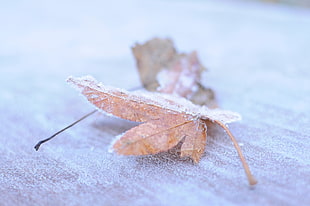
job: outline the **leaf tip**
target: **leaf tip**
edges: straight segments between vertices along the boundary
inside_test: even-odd
[[[258,182],[253,176],[249,179],[249,184],[252,186],[256,185]]]
[[[118,150],[117,145],[120,143],[118,143],[121,138],[125,133],[124,131],[124,133],[117,135],[110,144],[108,150],[109,153],[119,153]]]

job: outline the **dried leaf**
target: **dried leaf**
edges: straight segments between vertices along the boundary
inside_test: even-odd
[[[166,151],[177,145],[177,143],[181,141],[184,135],[181,132],[191,128],[189,126],[190,121],[187,121],[180,115],[177,117],[174,115],[164,119],[153,120],[149,121],[131,129],[124,134],[113,146],[114,149],[117,153],[127,155],[138,155],[155,154],[164,151]],[[176,117],[174,120],[173,117]]]
[[[193,52],[189,54],[178,53],[174,47],[173,42],[169,39],[163,39],[155,38],[143,44],[136,44],[132,49],[134,55],[136,59],[137,65],[141,80],[145,88],[151,91],[158,91],[179,96],[184,97],[192,101],[193,103],[201,105],[207,105],[211,108],[217,107],[214,96],[214,92],[210,89],[206,88],[200,83],[201,75],[205,69],[198,60],[197,53]]]
[[[179,96],[184,97],[188,99],[199,89],[197,83],[200,79],[201,67],[199,62],[197,56],[196,52],[192,52],[191,54],[187,55],[183,55],[174,62],[168,69],[164,69],[159,72],[157,78],[160,86],[157,89],[157,91],[164,93],[179,95]]]
[[[145,88],[151,91],[155,91],[160,86],[156,79],[157,75],[163,68],[167,68],[170,62],[172,62],[177,54],[172,41],[169,39],[163,39],[155,38],[141,45],[137,43],[132,49],[133,55],[135,56],[140,77],[141,81]]]
[[[190,122],[190,128],[189,130],[185,130],[186,134],[185,139],[181,147],[181,157],[187,157],[185,156],[191,157],[194,161],[194,162],[198,163],[201,157],[204,152],[206,144],[207,128],[206,123],[202,120],[196,120]]]
[[[80,78],[69,77],[68,81],[80,90],[85,97],[100,110],[109,114],[125,119],[143,123],[129,130],[115,140],[113,147],[114,151],[119,154],[128,155],[139,155],[154,154],[168,150],[177,145],[181,140],[185,139],[181,147],[181,157],[191,157],[195,163],[199,161],[204,151],[206,142],[206,134],[207,128],[206,123],[210,121],[219,125],[227,131],[233,141],[235,141],[225,124],[236,121],[240,119],[240,115],[236,113],[219,109],[211,110],[206,107],[195,105],[185,99],[158,93],[134,92],[130,92],[112,87],[105,86],[99,83],[92,77],[88,76]],[[250,184],[256,183],[252,178],[247,165],[244,164],[250,183]],[[239,146],[235,144],[235,146],[241,159],[243,159]]]

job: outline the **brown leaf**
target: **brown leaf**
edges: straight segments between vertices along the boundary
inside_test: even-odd
[[[167,118],[149,121],[131,129],[124,134],[113,146],[113,148],[117,153],[127,155],[138,155],[155,154],[163,151],[167,151],[178,144],[184,136],[183,131],[191,130],[191,121],[183,118],[182,115],[168,115]]]
[[[240,149],[233,136],[225,125],[226,124],[240,119],[240,115],[236,113],[219,109],[211,110],[206,107],[202,107],[195,105],[183,98],[179,98],[158,93],[129,92],[116,88],[104,86],[91,77],[76,78],[71,77],[67,80],[78,88],[86,98],[100,110],[112,115],[125,119],[143,123],[127,131],[114,141],[113,150],[119,154],[128,155],[139,155],[154,154],[168,150],[177,145],[181,140],[185,139],[181,147],[181,157],[187,156],[193,159],[194,163],[199,161],[204,151],[206,142],[206,133],[207,129],[206,122],[209,121],[217,124],[224,128],[234,143],[249,178],[250,184],[254,184],[255,182],[243,157]]]
[[[82,94],[86,96],[88,100],[98,108],[107,113],[128,120],[132,121],[141,122],[147,121],[153,119],[157,119],[165,115],[163,111],[160,107],[156,105],[151,102],[145,105],[140,103],[142,97],[134,94],[129,94],[127,91],[110,87],[105,87],[97,83],[93,78],[88,76],[84,78],[69,78],[68,81],[74,84],[79,88],[82,88]]]
[[[159,92],[171,94],[175,94],[188,99],[198,90],[197,82],[199,82],[201,74],[201,68],[196,52],[192,52],[191,54],[187,55],[183,55],[174,62],[172,64],[169,69],[165,69],[161,70],[158,74],[157,79],[160,85],[157,89]]]
[[[165,39],[155,38],[143,44],[136,44],[132,49],[133,55],[135,56],[138,70],[139,72],[141,81],[145,88],[151,91],[156,91],[159,85],[156,79],[157,74],[164,68],[169,66],[169,62],[173,61],[177,54],[172,41],[169,39]]]
[[[159,91],[164,93],[173,94],[186,98],[192,101],[193,103],[201,105],[207,105],[211,108],[217,107],[215,99],[214,92],[210,89],[206,88],[200,83],[201,75],[205,68],[201,64],[195,51],[188,54],[182,53],[178,53],[174,47],[173,42],[169,39],[154,38],[141,45],[137,43],[132,49],[133,55],[135,56],[140,78],[145,88],[151,91]]]
[[[186,130],[186,136],[184,141],[181,147],[181,157],[183,157],[187,156],[192,158],[196,164],[197,163],[198,163],[201,157],[204,152],[206,144],[207,128],[207,127],[204,121],[201,120],[191,121],[191,130]],[[195,128],[195,130],[192,129]]]

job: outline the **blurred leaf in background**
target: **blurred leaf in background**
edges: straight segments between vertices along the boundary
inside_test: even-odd
[[[290,5],[295,6],[299,6],[306,7],[310,8],[310,0],[258,0],[260,1],[274,3],[278,3]]]

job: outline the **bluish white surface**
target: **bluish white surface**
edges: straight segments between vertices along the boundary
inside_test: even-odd
[[[93,1],[15,1],[0,2],[0,190],[0,205],[215,205],[310,205],[310,135],[310,84],[310,10],[265,4],[227,1]],[[260,183],[253,189],[249,188],[240,162],[230,140],[221,129],[210,128],[205,155],[198,166],[167,153],[146,157],[125,157],[108,153],[108,147],[114,137],[135,125],[127,121],[96,115],[85,120],[42,147],[38,153],[32,147],[39,140],[48,136],[82,116],[93,109],[64,80],[70,75],[79,76],[90,74],[105,84],[123,88],[130,88],[140,84],[130,47],[137,42],[143,42],[155,36],[172,38],[180,52],[197,51],[204,65],[209,69],[203,78],[204,84],[214,89],[220,106],[242,114],[244,120],[230,125],[231,131],[237,138],[253,173]]]

